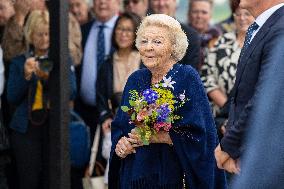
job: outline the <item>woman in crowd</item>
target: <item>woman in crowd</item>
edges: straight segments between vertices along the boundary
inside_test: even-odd
[[[233,12],[234,20],[236,27],[236,31],[226,33],[220,37],[216,43],[213,48],[211,48],[205,59],[205,63],[202,67],[201,72],[201,78],[204,84],[206,90],[209,97],[213,103],[213,109],[214,115],[218,118],[220,115],[220,108],[224,106],[228,99],[230,92],[234,85],[237,66],[238,61],[240,54],[245,38],[246,32],[248,28],[254,21],[254,17],[245,9],[240,8],[239,5],[238,0],[234,0]],[[220,124],[216,126],[221,126]]]
[[[102,127],[104,135],[103,146],[103,153],[104,157],[108,159],[109,157],[111,145],[110,130],[110,125],[112,121],[113,116],[120,103],[122,93],[127,80],[130,75],[140,67],[141,63],[140,55],[135,46],[136,31],[141,21],[140,17],[133,13],[125,13],[120,15],[114,27],[114,31],[112,37],[112,42],[113,46],[116,50],[114,52],[106,61],[102,66],[98,73],[97,86],[97,106],[99,110],[100,114],[100,122],[102,123]],[[106,175],[109,173],[106,171]],[[107,177],[106,180],[107,183]]]
[[[52,62],[48,59],[49,43],[49,13],[46,11],[33,11],[29,16],[24,29],[25,33],[25,37],[30,47],[28,51],[24,54],[14,58],[11,61],[7,87],[7,94],[8,102],[14,105],[16,108],[11,121],[10,126],[12,130],[11,139],[12,148],[15,156],[19,179],[20,189],[29,189],[48,188],[48,151],[49,144],[48,143],[49,112],[48,81],[49,73],[52,68]],[[70,67],[70,81],[71,99],[75,97],[75,76]]]
[[[215,163],[214,154],[214,149],[217,144],[217,137],[213,119],[207,97],[204,91],[203,86],[198,74],[192,67],[184,65],[178,64],[184,55],[188,45],[187,38],[180,25],[176,20],[169,16],[161,14],[152,14],[144,19],[137,32],[136,45],[139,51],[143,63],[147,68],[136,71],[129,77],[122,96],[121,107],[129,106],[134,103],[130,98],[134,89],[139,95],[144,91],[155,90],[160,90],[154,87],[161,87],[161,90],[165,90],[182,99],[187,99],[181,107],[175,107],[175,113],[180,119],[176,120],[169,131],[159,131],[149,139],[149,145],[142,145],[141,138],[134,128],[140,126],[135,124],[139,119],[130,121],[128,113],[124,112],[120,108],[111,126],[112,132],[112,147],[110,159],[109,188],[138,189],[143,189],[147,188],[156,189],[160,188],[175,189],[184,187],[194,189],[221,189],[226,187],[224,172],[218,169]],[[170,103],[171,99],[165,94],[165,103]]]

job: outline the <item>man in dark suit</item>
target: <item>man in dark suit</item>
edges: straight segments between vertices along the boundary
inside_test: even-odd
[[[237,173],[240,171],[238,161],[244,149],[246,149],[245,145],[243,145],[245,133],[250,126],[249,119],[256,113],[251,110],[255,105],[255,99],[262,93],[264,81],[268,79],[269,74],[267,74],[268,70],[276,63],[274,58],[275,54],[273,50],[273,46],[278,43],[282,43],[283,39],[284,25],[284,6],[283,0],[241,0],[240,7],[249,10],[256,19],[254,24],[249,27],[244,46],[241,53],[237,69],[236,79],[231,100],[231,104],[228,123],[227,124],[227,131],[223,139],[215,150],[215,155],[218,167],[225,169],[230,172]],[[276,59],[283,62],[283,58]],[[254,123],[253,127],[258,127]]]
[[[284,109],[283,111],[284,103],[284,55],[284,21],[282,18],[282,28],[278,35],[277,40],[271,47],[271,51],[270,60],[272,64],[268,71],[266,79],[259,95],[256,100],[256,105],[253,109],[254,114],[250,122],[251,127],[250,127],[247,139],[247,149],[243,156],[241,165],[242,169],[242,174],[237,178],[233,185],[233,189],[257,189],[272,188],[274,189],[283,188],[284,184],[284,143],[282,139],[284,135]]]
[[[181,23],[181,26],[183,30],[186,34],[188,39],[189,44],[188,48],[184,57],[180,62],[180,63],[190,65],[196,69],[197,70],[198,70],[198,66],[200,62],[200,39],[198,33],[191,27]],[[164,14],[168,15],[172,17],[175,17],[177,6],[177,0],[150,0],[150,6],[154,14]]]

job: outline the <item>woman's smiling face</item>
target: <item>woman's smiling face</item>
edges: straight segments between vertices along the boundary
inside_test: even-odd
[[[142,34],[141,35],[139,48],[138,49],[141,55],[141,58],[145,66],[150,69],[153,68],[157,68],[162,67],[166,64],[172,61],[171,55],[172,51],[172,44],[171,42],[169,33],[167,29],[163,27],[159,26],[150,26],[152,25],[145,27]]]

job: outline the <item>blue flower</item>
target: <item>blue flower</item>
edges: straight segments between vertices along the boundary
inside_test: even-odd
[[[167,119],[171,111],[168,105],[169,104],[163,104],[165,105],[161,105],[157,110],[158,114],[158,119],[157,117],[158,122],[165,122]]]
[[[157,92],[156,92],[151,89],[145,89],[147,90],[143,91],[143,94],[142,94],[144,98],[147,102],[149,104],[155,103],[158,98],[158,96]]]

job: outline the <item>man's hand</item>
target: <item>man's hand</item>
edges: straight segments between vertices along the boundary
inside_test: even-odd
[[[224,169],[224,168],[223,164],[230,158],[229,154],[221,150],[220,144],[216,147],[215,152],[215,156],[218,168],[220,169]]]
[[[229,158],[223,165],[224,169],[228,172],[231,173],[238,174],[240,173],[240,169],[238,160],[235,160],[231,158]]]

